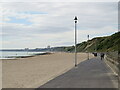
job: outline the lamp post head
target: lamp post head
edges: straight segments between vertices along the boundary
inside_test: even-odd
[[[74,21],[75,19],[75,23],[77,23],[77,19],[78,21],[77,16],[75,16]]]
[[[89,34],[88,37],[89,39]]]

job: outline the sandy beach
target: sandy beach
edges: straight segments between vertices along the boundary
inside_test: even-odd
[[[2,60],[2,87],[5,88],[36,88],[50,80],[64,73],[74,67],[74,53],[52,53],[54,54],[43,55],[39,55],[34,57],[24,58],[20,58],[13,60]],[[85,53],[78,53],[78,63],[79,63],[87,59],[87,54]],[[90,58],[94,57],[93,56],[91,53]]]

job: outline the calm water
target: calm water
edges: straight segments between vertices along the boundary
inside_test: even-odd
[[[36,54],[45,53],[43,52],[34,52],[20,51],[0,51],[0,59],[5,59],[10,58],[8,59],[13,58],[20,56],[31,56]]]

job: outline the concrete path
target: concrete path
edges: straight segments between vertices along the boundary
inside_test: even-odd
[[[105,64],[105,62],[100,60],[100,58],[92,58],[94,59],[87,60],[83,62],[80,63],[77,67],[78,68],[74,68],[67,72],[59,76],[43,85],[38,88],[118,88],[117,83],[117,78],[113,73],[109,67]]]

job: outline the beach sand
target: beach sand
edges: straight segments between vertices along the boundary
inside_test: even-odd
[[[32,57],[26,58],[21,58],[13,60],[2,60],[2,87],[5,88],[35,88],[39,87],[39,86],[44,84],[50,80],[64,73],[74,67],[74,53],[62,53],[58,52],[60,53],[56,53],[45,55],[40,55]],[[85,53],[78,53],[78,63],[83,62],[81,61],[87,60],[87,54]],[[92,56],[94,55],[90,54],[90,58],[94,57]]]

